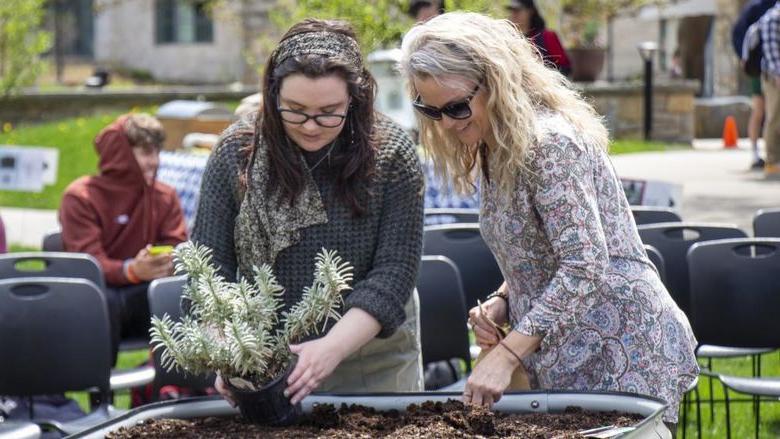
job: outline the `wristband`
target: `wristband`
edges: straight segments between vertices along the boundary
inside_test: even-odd
[[[508,346],[502,338],[500,341],[499,339],[499,344],[512,354],[517,360],[522,366],[522,362],[521,357]]]
[[[490,294],[486,297],[486,301],[495,297],[499,297],[505,301],[505,302],[509,303],[508,295],[506,291],[496,290]]]
[[[128,263],[126,276],[129,282],[133,284],[137,284],[141,282],[141,281],[136,275],[133,270],[132,265],[132,263]]]

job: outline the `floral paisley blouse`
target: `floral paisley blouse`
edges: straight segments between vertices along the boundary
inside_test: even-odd
[[[694,352],[696,341],[686,317],[673,301],[646,255],[621,186],[605,151],[582,141],[568,122],[558,114],[542,113],[537,121],[544,133],[542,140],[528,150],[527,160],[528,172],[519,173],[514,192],[507,195],[499,192],[498,187],[483,180],[480,219],[482,235],[495,256],[509,288],[510,320],[515,330],[523,334],[543,337],[539,350],[524,361],[534,384],[540,388],[586,391],[622,391],[657,396],[667,401],[669,407],[664,416],[665,422],[676,422],[679,403],[686,388],[693,382],[699,371]]]

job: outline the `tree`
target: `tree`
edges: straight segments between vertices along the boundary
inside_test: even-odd
[[[310,17],[329,19],[344,19],[350,22],[355,29],[365,54],[378,49],[398,46],[403,35],[414,23],[406,13],[410,0],[376,0],[369,2],[361,0],[279,0],[280,7],[271,16],[272,22],[283,32],[292,25],[305,18]],[[493,0],[443,0],[446,11],[463,10],[497,15],[503,10],[500,3]]]
[[[39,56],[51,47],[51,37],[49,33],[41,30],[41,26],[44,13],[45,0],[1,0],[0,5],[0,92],[4,96],[8,96],[16,92],[22,87],[33,84],[44,68]]]
[[[593,47],[598,45],[597,38],[601,26],[621,12],[635,10],[643,6],[654,4],[658,5],[666,2],[666,0],[560,0],[561,14],[565,19],[564,36],[569,47]]]

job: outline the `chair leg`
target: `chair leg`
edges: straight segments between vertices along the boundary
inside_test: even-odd
[[[756,397],[756,402],[757,402],[756,406],[755,425],[755,438],[757,439],[759,438],[760,416],[760,397]]]
[[[685,439],[687,432],[687,424],[688,402],[688,393],[684,393],[682,401],[682,438]]]
[[[709,393],[710,415],[710,422],[712,423],[714,419],[714,409],[713,386],[713,377],[709,375],[708,379],[709,383]],[[707,369],[712,373],[712,359],[711,357],[707,359]]]
[[[724,385],[723,384],[724,398],[726,406],[726,413],[727,435],[727,439],[731,439],[731,435],[730,412],[730,408],[728,392],[728,388]]]
[[[700,395],[698,390],[698,386],[694,389],[696,401],[697,424],[697,438],[702,438],[702,425],[700,405]]]

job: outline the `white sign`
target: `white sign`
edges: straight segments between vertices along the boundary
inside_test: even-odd
[[[629,204],[634,205],[653,206],[677,209],[681,209],[682,199],[682,185],[656,180],[645,180],[625,178],[620,178]]]
[[[56,183],[58,163],[58,150],[54,148],[32,147],[25,147],[6,145],[0,145],[0,190],[11,190],[16,191],[39,192],[43,190],[44,185]]]

